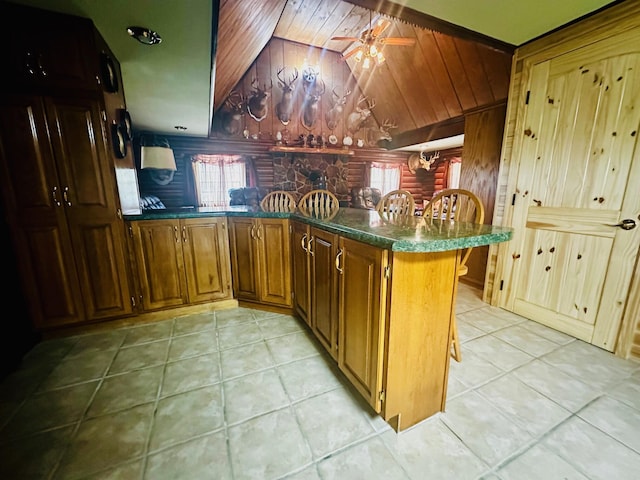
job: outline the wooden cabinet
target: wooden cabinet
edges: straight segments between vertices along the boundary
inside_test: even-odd
[[[133,242],[139,285],[141,292],[140,300],[144,310],[149,311],[189,304],[200,303],[228,299],[231,295],[229,253],[225,218],[193,218],[178,220],[173,219],[145,220],[130,222],[130,232]]]
[[[88,98],[66,98],[4,93],[0,98],[0,154],[4,211],[10,230],[25,292],[34,324],[39,329],[130,314],[132,307],[125,256],[124,226],[119,209],[113,171],[107,153],[99,101]]]
[[[458,251],[440,252],[395,252],[331,233],[321,228],[293,221],[294,288],[296,292],[296,310],[301,316],[306,310],[308,324],[318,340],[336,360],[339,368],[372,408],[397,430],[403,430],[440,411],[444,411],[449,363],[449,347],[457,284]]]
[[[99,58],[95,50],[93,40],[93,23],[88,19],[4,2],[0,2],[0,50],[3,60],[3,80],[14,90],[33,92],[35,88],[41,93],[52,93],[51,89],[84,90],[97,90],[99,83]]]
[[[294,304],[297,312],[308,324],[317,338],[334,359],[338,359],[338,281],[336,265],[338,242],[338,236],[329,232],[294,221],[292,229],[294,234],[292,238],[294,282]]]
[[[283,307],[292,307],[291,262],[291,257],[289,223],[287,219],[270,218],[231,217],[229,221],[231,252],[231,260],[234,290],[236,299]]]
[[[310,306],[310,263],[308,246],[310,237],[310,227],[302,222],[292,221],[291,224],[292,228],[291,237],[292,244],[293,302],[296,313],[311,327]]]
[[[388,251],[346,238],[340,238],[339,248],[336,263],[339,274],[339,343],[338,366],[354,386],[378,413],[381,409],[383,345],[384,324],[386,317],[386,301],[388,265]]]

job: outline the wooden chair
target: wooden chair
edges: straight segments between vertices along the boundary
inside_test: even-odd
[[[318,189],[306,193],[300,200],[298,206],[300,213],[305,216],[323,219],[329,219],[334,217],[339,211],[339,202],[336,196],[328,190]]]
[[[464,189],[447,189],[435,194],[424,208],[422,216],[432,222],[434,220],[464,222],[479,224],[484,223],[484,207],[481,200],[472,192]],[[454,359],[459,362],[461,361],[461,351],[459,343],[456,320],[454,315],[452,323],[451,354]],[[458,268],[458,277],[465,276],[468,272],[467,262],[472,250],[472,246],[463,250]]]
[[[414,216],[415,202],[413,196],[409,191],[398,189],[389,192],[382,197],[376,206],[376,209],[381,216],[391,218]]]
[[[268,193],[261,201],[260,206],[263,211],[274,212],[295,212],[297,206],[295,197],[290,192],[279,190]]]

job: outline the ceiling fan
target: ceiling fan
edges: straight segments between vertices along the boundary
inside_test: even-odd
[[[329,40],[359,42],[359,45],[343,54],[342,61],[352,57],[358,62],[363,61],[363,68],[369,68],[373,58],[378,66],[386,60],[381,49],[385,45],[408,46],[415,45],[417,39],[402,37],[379,37],[391,24],[390,20],[380,17],[374,24],[370,12],[370,18],[369,27],[361,33],[360,37],[355,37],[335,36]]]

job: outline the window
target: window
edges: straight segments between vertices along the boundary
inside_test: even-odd
[[[375,162],[371,164],[370,173],[370,187],[379,189],[383,195],[393,190],[399,189],[400,183],[400,178],[401,166],[394,164],[375,163]]]
[[[246,187],[246,165],[244,160],[238,155],[195,155],[192,163],[198,206],[205,207],[217,207],[228,206],[230,198],[228,193],[230,189]]]
[[[461,167],[461,163],[462,159],[459,157],[455,157],[450,160],[449,166],[448,179],[448,183],[446,188],[459,188],[460,177]]]

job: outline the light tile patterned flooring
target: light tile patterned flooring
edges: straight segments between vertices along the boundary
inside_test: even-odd
[[[492,479],[512,480],[595,479],[640,479],[640,363],[622,360],[602,350],[482,302],[478,291],[461,283],[457,309],[463,362],[451,362],[447,410],[397,435],[358,398],[303,325],[293,317],[242,308],[183,317],[152,324],[41,342],[26,356],[21,369],[0,383],[0,479],[293,479],[298,480],[405,479]]]

